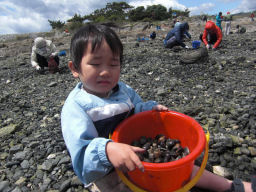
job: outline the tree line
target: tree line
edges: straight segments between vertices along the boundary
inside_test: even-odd
[[[61,29],[67,24],[71,30],[75,29],[83,25],[83,21],[95,22],[99,23],[104,22],[110,22],[121,23],[125,21],[160,21],[165,20],[169,18],[181,16],[189,17],[190,10],[186,9],[185,11],[177,10],[170,8],[167,11],[167,8],[160,4],[156,5],[148,6],[145,9],[143,5],[135,8],[131,6],[125,2],[112,2],[107,4],[105,8],[97,9],[92,13],[88,15],[81,16],[80,14],[75,14],[71,19],[67,20],[67,23],[63,22],[59,21],[48,20],[53,30],[54,29]]]

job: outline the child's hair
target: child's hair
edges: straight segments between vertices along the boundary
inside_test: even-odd
[[[100,47],[103,40],[105,40],[109,46],[112,51],[114,55],[119,55],[120,57],[120,64],[122,63],[123,55],[123,46],[119,38],[115,32],[111,28],[106,25],[102,24],[87,24],[78,30],[73,36],[71,40],[70,51],[71,59],[74,65],[75,69],[79,72],[80,72],[81,66],[80,66],[82,58],[87,49],[89,41],[90,43],[91,41],[92,47],[91,52],[93,53],[94,51]]]

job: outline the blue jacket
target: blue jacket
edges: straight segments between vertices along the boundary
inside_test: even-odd
[[[181,45],[183,47],[185,47],[185,44],[183,42],[184,34],[189,38],[191,38],[191,36],[188,31],[187,26],[188,28],[188,24],[186,22],[175,26],[172,30],[169,31],[164,41],[164,45],[166,45],[167,41],[172,37],[175,36],[176,38],[177,43]]]
[[[216,18],[216,24],[222,31],[222,26],[221,25],[222,19],[220,15],[217,15]]]
[[[70,154],[74,171],[81,181],[86,185],[102,177],[112,170],[112,165],[107,158],[105,150],[106,144],[111,141],[109,138],[109,134],[113,132],[117,125],[126,118],[135,113],[138,113],[144,111],[151,110],[157,103],[154,101],[143,102],[137,93],[127,85],[121,82],[113,89],[112,94],[107,98],[101,98],[86,92],[82,87],[82,83],[78,83],[76,87],[71,91],[62,109],[61,118],[62,133],[68,150]]]

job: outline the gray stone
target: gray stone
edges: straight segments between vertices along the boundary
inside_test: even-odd
[[[0,128],[0,137],[2,137],[6,135],[11,134],[17,130],[18,126],[17,124],[11,124],[2,128]]]
[[[61,191],[59,192],[64,192],[65,191],[69,188],[71,183],[71,179],[67,179],[69,180],[65,180],[61,185],[59,190]]]
[[[178,111],[190,116],[198,121],[200,125],[210,132],[209,153],[207,168],[212,171],[212,166],[217,165],[229,170],[230,174],[222,174],[229,179],[238,178],[250,182],[250,177],[256,168],[255,152],[256,140],[255,113],[256,109],[255,78],[255,45],[256,33],[248,31],[242,34],[234,33],[225,37],[216,51],[209,50],[206,59],[189,58],[191,63],[185,63],[179,62],[187,56],[192,56],[193,50],[186,50],[181,47],[173,49],[164,49],[162,39],[170,29],[166,27],[158,31],[157,38],[153,41],[140,42],[136,48],[136,33],[127,26],[125,33],[119,32],[125,47],[120,79],[135,89],[144,101],[154,100],[161,104],[168,106],[170,110]],[[0,181],[8,181],[7,191],[17,190],[26,191],[47,191],[57,192],[62,188],[68,191],[83,191],[83,185],[75,175],[69,153],[62,137],[60,115],[62,107],[69,93],[79,80],[74,78],[70,72],[67,65],[70,57],[60,57],[60,74],[50,74],[47,67],[44,74],[39,74],[31,67],[30,60],[32,38],[29,34],[24,40],[5,42],[0,51],[0,74],[1,78],[0,89],[0,106],[1,110],[0,121],[0,134],[5,130],[9,132],[0,136]],[[58,50],[66,50],[68,56],[71,36],[59,37],[49,33],[34,34],[34,36],[48,36],[54,40]],[[190,17],[192,38],[197,37],[202,28],[195,27],[196,17]],[[137,22],[135,28],[141,31],[144,25]],[[161,21],[162,26],[169,26],[169,22]],[[189,45],[192,41],[186,41],[185,44]],[[20,185],[16,186],[17,180]]]
[[[18,152],[13,155],[13,160],[24,160],[26,158],[27,152],[28,151],[20,151],[22,152]]]
[[[10,148],[10,153],[12,153],[12,154],[17,152],[23,150],[23,145],[21,144],[17,145],[16,145]]]
[[[24,169],[26,169],[30,167],[29,161],[27,160],[23,160],[21,164],[21,167]]]
[[[47,85],[49,87],[53,87],[57,85],[57,82],[52,82]]]
[[[0,191],[4,191],[8,188],[9,184],[9,181],[0,181]]]

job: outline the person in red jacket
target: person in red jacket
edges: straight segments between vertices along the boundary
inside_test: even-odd
[[[201,42],[202,41],[203,41],[207,49],[210,49],[212,45],[212,49],[215,50],[220,44],[222,40],[222,34],[221,30],[214,22],[209,20],[210,21],[207,21],[205,26],[203,34],[200,35]]]
[[[254,22],[254,13],[252,12],[250,16],[252,22],[253,20]]]

